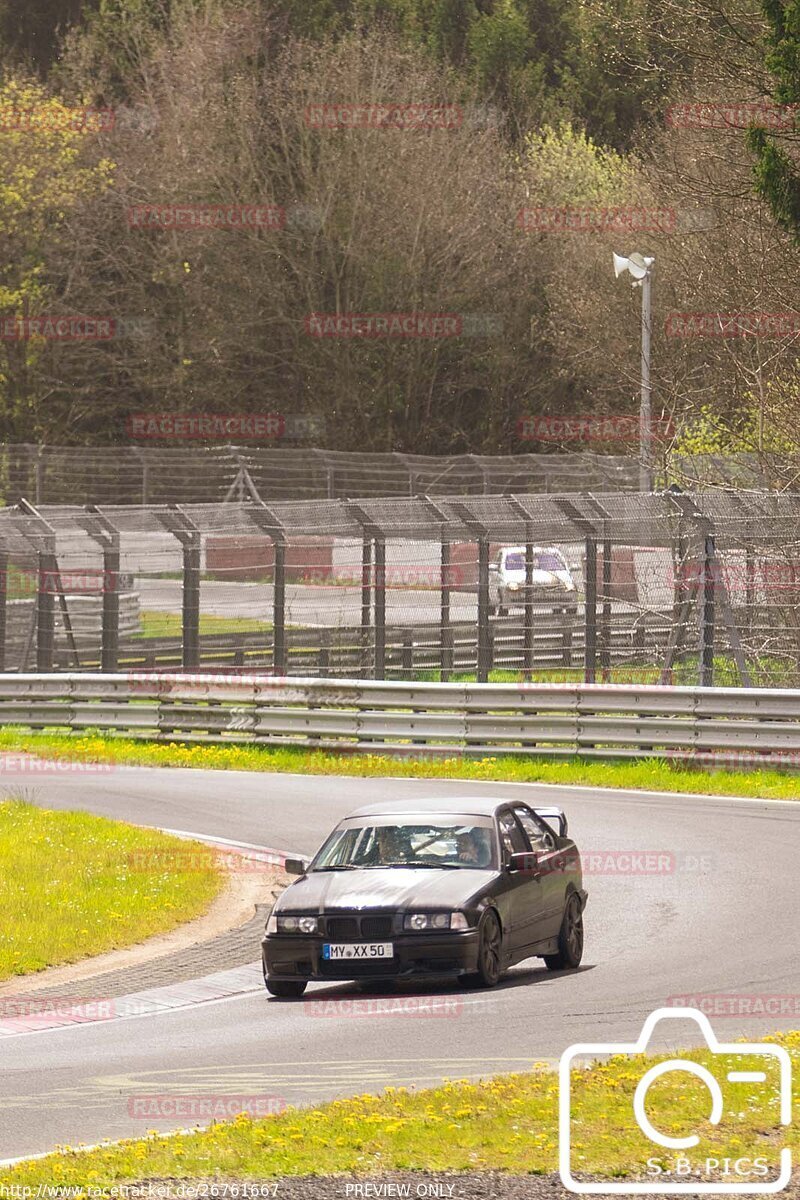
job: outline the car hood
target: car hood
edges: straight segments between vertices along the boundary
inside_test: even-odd
[[[461,868],[456,870],[415,868],[377,868],[342,872],[312,872],[298,880],[279,897],[275,910],[283,913],[297,911],[307,912],[337,910],[391,909],[395,910],[449,907],[458,908],[489,883],[497,874],[492,870]]]
[[[534,570],[532,574],[532,582],[534,586],[561,586],[567,590],[573,590],[574,583],[569,572],[565,571],[552,571]],[[526,577],[525,569],[520,570],[505,570],[500,573],[503,583],[516,583],[520,585],[524,585]]]

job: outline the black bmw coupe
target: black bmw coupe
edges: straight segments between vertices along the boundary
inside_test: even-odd
[[[533,809],[521,801],[438,797],[434,799],[384,802],[360,808],[338,824],[310,863],[288,858],[286,871],[301,876],[281,894],[268,919],[261,947],[265,984],[271,995],[286,998],[301,997],[309,981],[364,981],[373,986],[416,977],[462,976],[478,986],[493,987],[505,969],[529,957],[540,956],[551,971],[578,967],[583,953],[583,912],[588,894],[583,890],[580,858],[574,842],[567,835],[567,821],[559,809]]]

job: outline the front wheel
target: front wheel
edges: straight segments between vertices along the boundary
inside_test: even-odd
[[[465,981],[471,986],[492,987],[497,984],[501,973],[502,949],[502,934],[497,916],[493,911],[489,911],[484,918],[480,928],[477,971],[465,977]]]
[[[568,899],[558,937],[558,952],[553,955],[544,955],[545,966],[550,970],[576,969],[582,960],[584,941],[583,916],[579,897],[573,892]]]
[[[265,975],[265,985],[268,992],[272,995],[278,998],[291,999],[299,998],[304,994],[307,985],[306,981],[284,980],[275,979]]]

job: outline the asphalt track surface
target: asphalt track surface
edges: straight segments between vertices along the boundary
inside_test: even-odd
[[[132,1098],[157,1095],[269,1096],[300,1105],[397,1084],[427,1086],[446,1078],[482,1077],[525,1068],[534,1060],[557,1058],[571,1043],[634,1041],[647,1014],[678,995],[800,996],[800,934],[797,859],[800,842],[800,804],[696,798],[538,786],[474,785],[458,781],[363,780],[181,770],[123,769],[104,775],[39,776],[27,790],[32,800],[50,807],[87,810],[141,823],[311,853],[339,817],[376,798],[509,792],[540,804],[562,803],[582,853],[650,850],[673,855],[673,866],[657,874],[588,873],[587,950],[579,973],[549,974],[536,959],[516,967],[496,989],[485,994],[449,985],[403,988],[401,995],[446,995],[457,1000],[448,1017],[319,1015],[319,1000],[356,996],[348,985],[312,985],[299,1003],[270,1000],[263,991],[156,1016],[26,1034],[0,1041],[0,1159],[46,1151],[58,1144],[88,1143],[186,1125],[185,1121],[134,1118],[128,1108]],[[715,1018],[712,1022],[721,1041],[800,1025],[800,1017],[790,1015]],[[657,1044],[664,1048],[688,1044],[683,1021],[680,1035],[663,1026]]]

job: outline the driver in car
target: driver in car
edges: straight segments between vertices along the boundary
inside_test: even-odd
[[[472,828],[457,835],[456,843],[459,862],[480,867],[487,866],[492,855],[482,835],[484,831]]]

